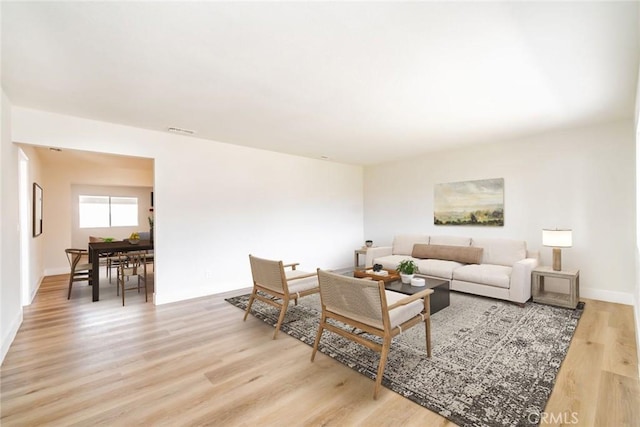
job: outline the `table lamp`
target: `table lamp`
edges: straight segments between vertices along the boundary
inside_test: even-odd
[[[553,248],[553,271],[561,271],[561,248],[572,247],[572,229],[543,229],[542,240],[542,245]]]

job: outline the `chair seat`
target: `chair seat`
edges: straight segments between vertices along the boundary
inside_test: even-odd
[[[88,263],[84,263],[86,264],[77,264],[75,268],[76,272],[86,270],[92,270],[92,264]]]
[[[396,308],[389,311],[390,325],[392,329],[421,313],[424,308],[424,303],[420,299]],[[389,306],[402,299],[407,297],[407,295],[392,291],[385,290],[386,299]]]
[[[145,302],[148,302],[148,288],[147,281],[146,254],[142,251],[134,251],[136,252],[120,253],[119,257],[117,278],[118,284],[118,292],[121,292],[122,298],[122,305],[125,306],[125,295],[127,291],[137,290],[139,294],[142,288],[144,289],[145,298]],[[127,288],[126,283],[131,278],[136,280]]]
[[[288,286],[289,294],[293,294],[310,290],[318,287],[318,283],[317,276],[314,276],[303,279],[300,279],[292,281],[288,281]],[[306,275],[311,273],[304,272],[300,272]],[[287,278],[288,280],[292,280],[288,277]]]
[[[401,306],[389,311],[390,326],[392,329],[414,317],[423,311],[424,305],[421,300],[417,300],[408,304]],[[360,322],[376,328],[383,329],[383,325],[381,321],[376,321],[369,318],[345,311],[335,307],[332,307],[332,311],[337,314],[347,317],[349,317]],[[397,292],[385,290],[385,295],[389,306],[406,297],[406,295]]]
[[[310,274],[314,274],[305,271],[297,270],[286,270],[285,272],[285,276],[287,280],[287,281],[296,279],[302,276],[307,276]]]
[[[88,272],[92,271],[92,263],[81,263],[80,261],[87,256],[87,250],[85,249],[70,248],[64,250],[70,265],[69,284],[67,298],[70,300],[73,283],[79,281],[87,281],[91,286],[91,274]]]

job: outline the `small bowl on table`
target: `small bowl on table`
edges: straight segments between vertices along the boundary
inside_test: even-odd
[[[128,239],[129,243],[134,245],[139,243],[140,241],[140,239]]]

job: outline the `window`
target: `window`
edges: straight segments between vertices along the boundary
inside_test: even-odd
[[[111,226],[115,227],[118,226],[138,226],[138,199],[133,197],[110,197],[111,217]]]
[[[79,195],[79,228],[86,228],[115,227],[124,226],[138,226],[138,199],[133,197],[99,196]]]

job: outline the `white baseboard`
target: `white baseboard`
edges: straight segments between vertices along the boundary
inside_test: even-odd
[[[617,303],[627,305],[634,305],[634,297],[632,293],[604,290],[600,289],[588,288],[584,288],[580,287],[580,296],[586,298],[599,300],[607,302]]]
[[[15,338],[23,320],[23,311],[22,307],[21,307],[17,316],[13,320],[6,336],[2,338],[0,364],[3,362],[6,355],[12,343]]]
[[[43,281],[45,276],[41,276],[36,287],[34,288],[29,297],[29,305],[32,303],[35,298],[40,287]]]
[[[44,276],[48,276],[65,274],[69,274],[71,272],[70,271],[69,267],[57,267],[53,268],[48,268],[44,270]]]

